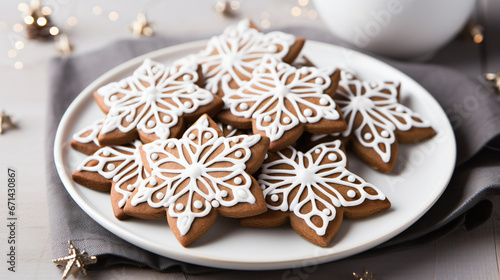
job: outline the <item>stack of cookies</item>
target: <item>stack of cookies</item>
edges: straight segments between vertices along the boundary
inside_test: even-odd
[[[411,142],[423,140],[436,134],[429,123],[399,102],[400,83],[396,82],[368,82],[360,80],[353,73],[333,68],[316,68],[310,63],[302,67],[293,65],[306,40],[280,32],[262,33],[247,19],[227,28],[221,35],[211,38],[203,50],[167,65],[147,59],[128,78],[105,85],[94,92],[95,101],[106,115],[75,135],[70,146],[88,156],[73,174],[73,180],[82,185],[101,191],[109,192],[114,215],[121,220],[128,218],[155,219],[166,217],[171,230],[182,245],[187,247],[209,230],[218,215],[239,219],[243,226],[274,227],[288,222],[299,235],[319,246],[327,246],[339,231],[343,218],[360,219],[388,209],[391,204],[380,190],[349,170],[345,149],[350,147],[365,163],[382,172],[390,173],[397,159],[397,142]]]

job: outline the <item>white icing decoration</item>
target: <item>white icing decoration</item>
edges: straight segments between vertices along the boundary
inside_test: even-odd
[[[151,178],[149,182],[150,185],[152,186],[156,186],[157,184],[157,180],[153,178]]]
[[[248,109],[248,105],[245,103],[241,103],[239,106],[240,109],[243,110],[247,110]]]
[[[340,107],[347,124],[347,130],[343,132],[343,136],[347,137],[353,135],[365,147],[373,149],[385,163],[389,162],[391,157],[391,145],[396,142],[395,130],[407,131],[414,127],[431,127],[428,121],[422,120],[418,114],[413,112],[408,108],[398,103],[398,93],[399,83],[389,82],[383,82],[375,83],[376,87],[372,88],[368,82],[353,79],[352,75],[344,71],[341,71],[341,77],[337,91],[338,98],[336,100]],[[354,120],[358,114],[362,116],[362,121],[359,125],[355,126]],[[371,137],[366,139],[363,131],[369,131]],[[385,149],[380,149],[381,145]]]
[[[341,179],[355,175],[346,169],[347,161],[346,156],[340,148],[341,144],[340,139],[332,142],[318,145],[305,153],[300,152],[289,146],[290,153],[277,152],[278,159],[263,164],[261,173],[257,181],[265,187],[263,191],[265,197],[270,197],[273,201],[273,195],[282,196],[281,203],[277,205],[267,204],[269,209],[277,211],[291,211],[298,217],[304,220],[308,226],[320,236],[324,235],[329,222],[335,219],[337,207],[348,207],[361,205],[366,199],[373,200],[384,200],[385,196],[374,186],[357,177],[357,182],[347,182]],[[354,200],[347,200],[336,188],[337,184],[358,192],[360,196]],[[324,157],[334,153],[340,156],[339,161],[331,162],[325,162]],[[320,227],[316,226],[311,220],[315,215],[324,221]],[[315,160],[312,153],[320,149],[320,156]],[[303,211],[304,205],[309,205],[313,208],[308,212]],[[369,194],[364,188],[372,188],[377,194]],[[324,196],[317,195],[318,192]],[[307,168],[304,166],[307,161]],[[296,194],[291,197],[292,193]]]
[[[371,135],[373,134],[367,133],[364,134],[364,139],[368,141],[372,139],[373,136]]]
[[[221,123],[217,123],[219,127],[223,132],[225,137],[230,137],[234,136],[238,133],[238,129],[236,129],[230,125],[225,125]]]
[[[177,203],[175,206],[176,210],[178,211],[182,211],[184,209],[184,205],[180,203]]]
[[[160,183],[153,187],[147,186],[147,180],[141,184],[131,202],[132,206],[145,201],[152,207],[169,207],[168,212],[169,216],[177,218],[177,226],[182,236],[189,231],[194,220],[199,217],[205,217],[215,207],[221,206],[230,207],[240,203],[255,203],[255,197],[251,194],[250,189],[252,182],[250,175],[245,172],[246,162],[253,156],[250,148],[258,143],[261,139],[261,135],[242,135],[230,137],[220,137],[217,130],[210,127],[206,116],[202,116],[197,122],[186,131],[181,139],[173,138],[144,145],[144,150],[148,164],[152,170],[151,176],[159,179]],[[203,212],[192,212],[191,205],[195,193],[205,200]],[[181,196],[188,196],[188,202],[183,213],[176,213],[173,206]],[[151,200],[151,194],[160,190],[165,193],[165,197],[158,203]],[[188,135],[194,134],[198,140],[207,132],[211,133],[214,137],[200,141],[192,141]],[[231,155],[240,150],[244,151],[242,158],[235,158]],[[150,156],[153,152],[161,155],[158,161],[152,160]],[[237,185],[234,180],[235,176],[243,178],[242,184]],[[170,146],[174,143],[175,150],[171,153],[165,149]],[[215,177],[211,174],[222,173],[228,174],[221,177]],[[165,165],[172,165],[177,167],[165,169]],[[232,193],[231,199],[227,199],[228,192]],[[234,144],[235,139],[239,139],[238,144]],[[245,196],[240,195],[241,191]]]
[[[107,170],[111,171],[115,169],[116,167],[114,164],[110,163],[107,165]]]
[[[354,176],[351,175],[347,177],[347,180],[350,182],[355,182],[355,180],[356,180]]]
[[[272,195],[271,196],[271,201],[276,202],[279,200],[279,196],[275,194],[274,194]]]
[[[328,99],[324,98],[320,98],[320,105],[321,105],[325,106],[329,104],[329,103]]]
[[[228,26],[221,35],[212,37],[207,44],[206,48],[197,55],[199,63],[202,65],[203,76],[206,80],[206,84],[205,88],[213,93],[217,93],[221,85],[226,94],[229,89],[228,83],[233,80],[239,88],[243,85],[245,80],[249,80],[252,75],[252,71],[261,63],[263,55],[267,54],[281,60],[288,54],[290,48],[295,42],[295,36],[279,32],[271,32],[267,34],[260,32],[256,29],[250,27],[250,21],[246,19],[234,25]]]
[[[196,139],[196,135],[193,133],[189,135],[189,139],[194,140]]]
[[[153,160],[157,160],[159,157],[159,155],[155,153],[151,154],[151,159]]]
[[[211,137],[213,136],[212,133],[208,132],[204,134],[204,137],[207,139],[213,138]]]
[[[200,201],[198,200],[194,202],[193,205],[196,209],[201,209],[203,207],[203,203]]]
[[[237,189],[237,194],[239,197],[244,199],[248,197],[248,193],[245,191],[241,189],[239,189],[238,191]]]
[[[123,197],[118,202],[118,207],[123,208],[125,204],[137,186],[148,176],[144,170],[138,148],[142,143],[139,141],[135,141],[132,147],[126,146],[112,146],[104,147],[100,149],[92,155],[86,158],[76,169],[80,171],[95,172],[107,179],[115,181],[114,190]],[[97,164],[87,165],[91,162],[97,162]],[[111,164],[115,167],[109,170],[109,168]],[[134,179],[135,179],[131,185],[130,181]]]
[[[160,139],[166,139],[170,137],[170,130],[174,127],[179,125],[179,118],[186,114],[193,114],[201,107],[209,105],[215,98],[212,93],[194,84],[198,78],[196,61],[192,58],[185,58],[175,62],[169,67],[164,66],[163,64],[146,59],[142,65],[129,77],[125,79],[129,89],[124,89],[115,82],[102,87],[97,92],[105,98],[105,104],[110,107],[109,112],[104,121],[100,133],[105,134],[118,130],[122,133],[127,133],[135,129],[147,134],[153,134]],[[122,96],[114,102],[107,102],[106,97],[117,93]],[[186,75],[194,77],[186,82],[181,78]],[[122,123],[123,118],[128,123]]]
[[[356,194],[354,190],[348,190],[347,192],[347,196],[351,198],[353,198],[357,195]]]
[[[332,69],[320,69],[312,67],[308,68],[310,73],[306,76],[298,75],[299,70],[287,64],[281,63],[276,59],[270,56],[266,56],[261,65],[268,71],[255,73],[252,79],[239,89],[226,94],[223,98],[226,110],[228,108],[233,116],[256,120],[254,129],[258,131],[264,131],[271,141],[275,141],[281,138],[285,132],[292,129],[301,123],[316,123],[322,120],[340,120],[340,115],[336,109],[336,105],[332,98],[323,92],[331,86],[330,75],[333,73]],[[323,84],[317,84],[313,81],[318,77],[324,80]],[[286,117],[290,118],[290,122],[283,124],[281,120]],[[320,98],[327,99],[327,105],[321,105]],[[241,110],[241,104],[247,104],[248,110]],[[288,109],[284,104],[289,104],[292,108]],[[278,71],[278,65],[282,65],[282,69]]]
[[[283,123],[286,124],[290,124],[291,123],[291,119],[288,117],[284,117],[283,119]]]
[[[158,192],[156,195],[156,198],[160,200],[163,199],[164,195],[162,192]]]
[[[234,180],[234,183],[238,185],[240,185],[242,183],[242,179],[238,177],[237,176]]]
[[[102,127],[102,120],[97,120],[90,125],[78,132],[73,135],[73,140],[74,140],[79,143],[85,144],[93,142],[93,143],[99,147],[100,147],[100,145],[97,139],[99,132]],[[90,132],[87,136],[83,136],[83,134],[88,133],[86,132]]]
[[[334,153],[332,153],[328,155],[328,159],[333,162],[337,160],[338,158],[338,156]]]
[[[168,148],[172,149],[175,148],[175,143],[173,142],[169,142],[171,143],[168,143],[167,147],[168,145]]]
[[[243,156],[242,152],[240,151],[236,151],[235,153],[235,157],[240,158]]]

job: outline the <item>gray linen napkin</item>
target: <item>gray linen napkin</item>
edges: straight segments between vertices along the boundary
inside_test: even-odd
[[[433,208],[410,228],[391,240],[361,255],[365,256],[384,251],[402,248],[438,238],[460,227],[471,229],[489,219],[492,214],[493,204],[488,198],[490,194],[499,192],[500,153],[482,149],[493,137],[500,135],[500,105],[492,94],[478,81],[450,69],[438,66],[390,61],[386,60],[421,84],[433,95],[448,114],[453,125],[457,140],[459,164],[447,189]],[[55,131],[62,115],[75,96],[97,77],[122,62],[148,51],[179,43],[182,40],[156,38],[150,39],[117,42],[100,50],[82,55],[66,58],[55,58],[51,65],[51,95],[48,140],[49,147],[47,156],[51,159],[48,165],[48,187],[49,196],[51,233],[54,257],[67,253],[67,240],[73,240],[74,244],[99,257],[99,263],[88,268],[97,269],[117,264],[125,264],[151,268],[164,271],[178,269],[190,274],[207,272],[215,269],[188,264],[155,255],[134,246],[118,238],[104,229],[84,213],[70,197],[63,187],[55,170],[52,149]],[[285,31],[314,40],[337,43],[334,38],[322,31],[295,28]],[[455,113],[459,106],[476,109]]]

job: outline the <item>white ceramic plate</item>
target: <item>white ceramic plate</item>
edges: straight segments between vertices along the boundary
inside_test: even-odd
[[[302,53],[319,66],[338,66],[355,71],[361,78],[373,80],[382,79],[402,81],[402,99],[404,103],[430,121],[438,134],[432,139],[421,143],[400,145],[398,160],[393,174],[385,175],[373,170],[350,155],[350,169],[381,189],[392,202],[392,209],[371,217],[355,221],[345,220],[339,233],[329,247],[321,248],[303,239],[288,226],[266,229],[240,227],[236,219],[219,218],[210,230],[190,248],[182,248],[163,219],[153,221],[134,219],[119,222],[113,215],[108,194],[92,190],[71,181],[71,174],[85,156],[71,149],[69,144],[73,134],[104,115],[93,101],[92,92],[100,86],[127,76],[147,57],[167,64],[180,57],[196,52],[205,45],[204,40],[162,49],[131,60],[113,69],[95,81],[82,92],[69,107],[60,122],[55,141],[55,163],[61,179],[67,190],[80,207],[102,226],[128,242],[160,255],[196,264],[221,268],[258,270],[290,268],[322,263],[346,257],[369,249],[393,237],[411,225],[433,205],[447,186],[453,170],[456,156],[454,134],[445,113],[429,93],[409,77],[388,65],[365,55],[336,46],[312,41],[306,43]]]

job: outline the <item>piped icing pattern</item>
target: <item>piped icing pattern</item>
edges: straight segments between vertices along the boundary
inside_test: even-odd
[[[258,181],[263,191],[269,209],[285,212],[289,211],[306,222],[306,224],[320,236],[324,235],[330,222],[336,218],[336,208],[358,206],[367,200],[386,200],[385,195],[373,185],[346,169],[347,159],[344,153],[340,148],[341,144],[340,139],[336,141],[315,146],[307,152],[303,153],[290,146],[286,149],[275,153],[264,162]],[[322,222],[320,227],[312,221],[313,217],[320,217]]]
[[[234,25],[228,26],[221,35],[212,37],[207,44],[206,48],[198,54],[198,60],[201,65],[206,84],[205,88],[215,94],[217,94],[223,84],[224,93],[229,90],[229,82],[234,81],[238,87],[251,78],[253,69],[259,65],[264,54],[271,54],[278,59],[283,59],[289,52],[291,47],[296,41],[295,36],[281,32],[272,32],[265,34],[254,28],[252,28],[250,20],[246,19]]]
[[[395,131],[407,131],[413,128],[428,128],[431,126],[429,121],[423,119],[416,113],[407,107],[399,103],[398,99],[399,89],[399,82],[370,82],[358,80],[350,73],[345,71],[341,71],[341,77],[337,91],[337,95],[336,102],[341,108],[344,117],[347,123],[347,130],[342,133],[344,137],[355,137],[360,144],[367,148],[373,149],[380,157],[383,162],[387,163],[391,158],[391,146],[397,141]]]
[[[210,105],[214,100],[214,95],[210,92],[195,85],[199,78],[197,71],[197,64],[191,55],[176,62],[170,67],[148,59],[130,76],[118,82],[111,83],[99,89],[98,93],[104,97],[104,103],[110,107],[109,111],[102,125],[100,136],[118,130],[122,133],[127,133],[135,129],[146,134],[154,134],[156,139],[166,139],[171,137],[170,130],[175,126],[181,125],[178,120],[187,114],[198,114],[202,107]]]
[[[252,156],[251,147],[257,144],[261,139],[261,135],[224,137],[218,136],[221,131],[210,126],[208,118],[205,114],[192,126],[185,132],[182,138],[158,141],[142,146],[151,171],[151,176],[149,180],[144,181],[131,201],[132,206],[145,201],[152,207],[168,207],[168,215],[177,219],[177,227],[182,235],[187,234],[196,218],[207,216],[214,208],[223,207],[230,207],[240,203],[255,203],[256,199],[250,190],[252,183],[252,177],[245,172],[246,164]],[[183,203],[181,198],[188,199]]]
[[[73,140],[79,143],[84,144],[94,143],[96,146],[100,146],[100,145],[97,139],[98,134],[102,127],[102,123],[103,121],[104,120],[100,119],[95,121],[90,125],[84,128],[78,132],[73,135]]]
[[[282,138],[285,132],[294,128],[301,124],[310,124],[325,120],[337,121],[342,119],[337,110],[337,106],[334,100],[323,92],[330,87],[332,82],[330,77],[335,70],[331,68],[325,68],[305,67],[298,69],[280,61],[272,56],[266,56],[260,66],[253,71],[252,79],[239,89],[223,97],[225,104],[225,109],[235,116],[255,121],[254,133],[261,131],[273,142]]]
[[[114,191],[120,194],[122,198],[118,203],[118,208],[123,208],[132,193],[142,180],[148,177],[148,174],[144,171],[138,148],[143,144],[139,141],[134,141],[130,146],[108,146],[100,149],[92,155],[86,158],[77,168],[78,171],[94,172],[97,173],[104,178],[113,181],[113,185]],[[128,182],[126,186],[124,184]]]

